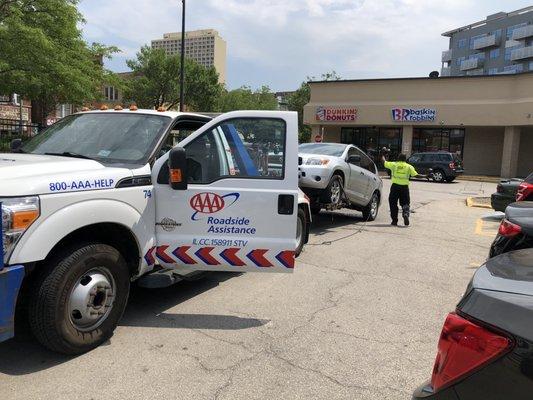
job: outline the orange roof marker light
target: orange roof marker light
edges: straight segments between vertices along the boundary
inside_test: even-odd
[[[130,111],[137,111],[138,109],[137,105],[135,104],[131,104],[129,108]]]
[[[123,107],[120,105],[116,105],[114,108],[115,111],[119,111],[123,110]]]
[[[162,106],[161,106],[156,110],[159,112],[164,112],[167,110]]]
[[[108,110],[108,106],[104,104],[104,105],[101,106],[100,109],[101,110],[103,111]]]
[[[90,111],[89,107],[84,107],[86,106],[82,107],[81,112],[85,112]]]

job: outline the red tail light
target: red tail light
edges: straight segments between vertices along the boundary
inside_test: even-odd
[[[519,185],[516,197],[516,201],[525,201],[529,196],[533,194],[533,184],[527,183],[528,182],[524,182]]]
[[[439,341],[438,350],[432,375],[431,384],[435,392],[448,386],[499,357],[511,349],[514,341],[506,337],[468,320],[454,313],[450,313],[445,321]]]
[[[455,162],[451,162],[450,164],[449,162],[449,168],[451,169],[455,169],[456,167]]]
[[[498,233],[503,236],[508,237],[512,237],[517,235],[522,232],[520,231],[522,230],[520,226],[509,221],[510,220],[504,219],[501,223],[499,227]]]

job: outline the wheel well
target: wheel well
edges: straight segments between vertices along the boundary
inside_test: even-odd
[[[346,184],[345,175],[343,171],[341,170],[336,170],[334,171],[332,176],[338,175],[342,178],[343,184],[344,185]]]
[[[138,274],[139,266],[140,252],[138,244],[133,234],[129,229],[122,225],[114,223],[99,223],[80,228],[72,232],[59,241],[50,252],[46,258],[48,259],[58,252],[72,245],[87,242],[96,242],[106,244],[115,248],[119,251],[124,258],[128,266],[131,276]]]

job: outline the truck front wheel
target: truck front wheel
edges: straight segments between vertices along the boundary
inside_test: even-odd
[[[84,353],[96,347],[111,337],[124,311],[128,299],[130,280],[127,264],[121,254],[113,247],[103,244],[88,244],[73,247],[52,259],[36,283],[36,288],[30,299],[29,318],[32,331],[40,343],[54,351],[71,355]]]

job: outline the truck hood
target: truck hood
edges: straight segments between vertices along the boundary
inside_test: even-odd
[[[66,157],[26,154],[16,154],[0,154],[0,197],[45,194],[89,190],[108,189],[115,186],[118,180],[132,176],[131,169],[108,167],[96,161]]]
[[[309,159],[325,159],[336,162],[341,158],[336,156],[323,155],[307,153],[299,153],[298,156],[302,158],[303,164],[305,166],[305,162]]]

